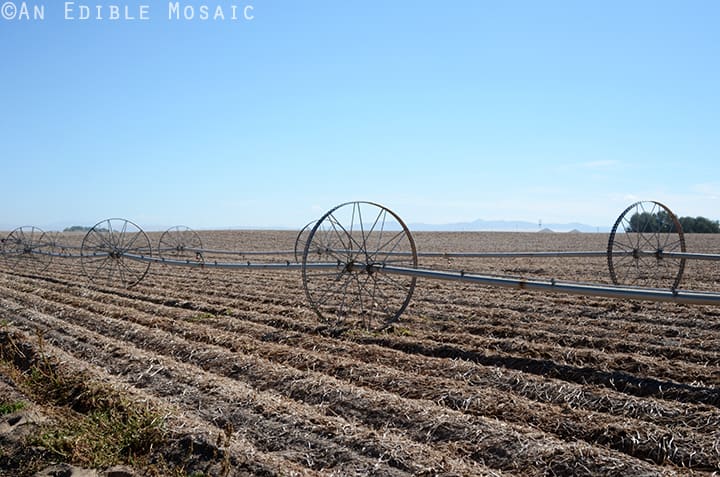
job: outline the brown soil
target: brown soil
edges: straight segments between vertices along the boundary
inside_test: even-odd
[[[398,323],[380,333],[323,324],[306,304],[300,272],[195,269],[153,265],[143,282],[130,289],[89,284],[76,258],[57,259],[43,274],[0,268],[0,319],[5,323],[3,333],[32,347],[42,340],[42,352],[57,359],[68,372],[83,370],[97,380],[166,411],[170,438],[166,447],[156,450],[164,462],[211,475],[704,475],[720,471],[720,308],[638,302],[483,287],[471,284],[420,279],[410,305]],[[597,234],[416,233],[419,251],[453,251],[604,250],[608,236]],[[507,275],[610,283],[605,258],[420,259],[422,267]],[[205,248],[228,250],[294,250],[293,232],[201,232]],[[715,262],[690,262],[682,287],[720,291],[720,272]],[[720,238],[689,235],[688,250],[695,252],[720,252]],[[22,397],[10,375],[0,376],[0,394]],[[23,443],[17,431],[16,438],[0,441],[7,455]],[[278,261],[278,257],[224,256],[220,260]],[[78,238],[68,235],[57,239],[64,244]],[[40,403],[28,411],[43,415]]]

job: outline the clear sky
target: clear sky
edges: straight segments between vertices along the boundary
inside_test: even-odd
[[[236,226],[303,226],[339,203],[355,200],[380,201],[408,222],[440,223],[497,219],[583,223],[607,227],[635,200],[660,200],[678,214],[720,219],[720,2],[713,0],[493,1],[361,0],[117,1],[71,2],[44,0],[0,2],[0,226],[71,224],[92,225],[109,217],[122,217],[147,227],[182,224],[198,228]],[[23,8],[44,7],[44,19],[27,20],[21,13]],[[226,20],[198,19],[205,4],[211,16],[220,7]],[[120,6],[121,20],[109,20],[111,4]],[[91,18],[83,21],[81,5],[90,5]],[[195,11],[195,20],[185,20],[186,6]]]

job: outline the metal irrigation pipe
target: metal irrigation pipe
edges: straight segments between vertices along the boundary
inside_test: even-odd
[[[446,253],[440,252],[420,252],[416,255],[426,257],[439,257],[443,258],[447,257],[470,258],[511,258],[534,257],[603,257],[607,255],[607,251],[549,251],[545,252],[455,252]]]
[[[442,258],[449,257],[486,258],[519,257],[541,257],[574,256],[580,257],[591,256],[606,256],[608,251],[558,251],[536,252],[509,252],[417,252],[416,256],[431,257],[438,257]],[[363,250],[351,250],[323,248],[319,248],[312,251],[314,253],[357,254]],[[414,252],[404,251],[382,251],[377,254],[384,256],[412,256]]]
[[[49,246],[50,244],[53,248],[68,249],[77,250],[81,250],[82,248],[81,246],[71,245],[65,245],[54,243],[50,243]]]
[[[623,287],[586,283],[575,283],[552,280],[532,280],[501,277],[450,271],[436,271],[432,270],[371,264],[369,265],[353,265],[353,269],[363,268],[370,273],[378,272],[399,275],[456,281],[470,282],[499,287],[547,291],[555,293],[565,293],[579,295],[615,298],[623,298],[697,305],[720,305],[720,294],[678,290],[669,290],[649,288],[637,288]]]
[[[607,255],[607,251],[553,251],[535,252],[531,251],[525,252],[513,252],[509,251],[507,252],[418,252],[416,255],[424,257],[451,258],[507,258],[544,257],[548,258],[553,257],[603,257]],[[396,254],[406,254],[403,252],[390,252],[389,255]]]
[[[163,258],[132,254],[123,254],[123,257],[128,259],[142,262],[163,264],[177,266],[190,266],[200,268],[244,269],[301,269],[305,268],[320,269],[336,269],[343,270],[344,265],[340,262],[325,262],[309,263],[304,266],[300,263],[287,261],[283,263],[259,263],[247,262],[243,263],[237,262],[229,262],[182,260],[167,259]]]
[[[533,257],[605,257],[609,253],[606,251],[563,251],[525,252],[509,252],[417,252],[417,257],[454,258],[510,258]],[[319,249],[314,253],[343,254],[356,254],[361,251],[355,250],[338,250],[325,248],[327,249]],[[388,256],[412,256],[413,252],[395,251],[381,252],[377,255]],[[626,252],[614,252],[615,255],[633,255],[631,250]]]
[[[510,251],[506,252],[417,252],[417,257],[454,258],[524,258],[531,257],[542,258],[565,257],[604,257],[610,254],[614,256],[656,256],[664,258],[680,258],[701,260],[720,261],[720,254],[714,254],[679,252],[669,252],[654,250],[629,250],[619,251],[562,251],[514,252]],[[359,250],[349,250],[324,248],[312,252],[319,254],[351,254],[363,253]],[[413,252],[395,251],[381,252],[378,255],[387,256],[411,256]]]
[[[209,254],[241,255],[292,255],[296,252],[293,250],[284,250],[262,251],[239,251],[217,250],[197,248],[188,248],[182,248],[183,251],[196,253]],[[162,249],[159,251],[176,251],[178,248],[168,248],[166,249]]]
[[[662,257],[675,258],[680,258],[701,260],[716,261],[720,261],[720,254],[688,253],[690,252],[662,252]]]

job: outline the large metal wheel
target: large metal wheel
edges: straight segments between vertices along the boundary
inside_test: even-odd
[[[111,286],[119,284],[127,288],[134,286],[144,278],[150,266],[150,262],[137,259],[137,257],[151,257],[151,246],[147,235],[135,224],[127,220],[115,218],[100,222],[90,229],[83,240],[81,248],[81,262],[84,273],[92,282]]]
[[[641,201],[631,205],[622,213],[613,226],[608,243],[607,258],[612,281],[617,285],[621,285],[677,289],[681,281],[685,266],[685,258],[670,257],[668,253],[686,251],[684,236],[680,222],[672,211],[663,204],[653,201]]]
[[[369,202],[350,202],[338,206],[327,213],[315,224],[306,242],[302,262],[303,283],[308,301],[314,310],[321,319],[369,329],[383,328],[398,320],[410,301],[416,284],[416,277],[384,274],[380,269],[384,264],[417,268],[417,253],[414,241],[407,227],[397,215],[383,206]],[[321,268],[325,263],[330,268]]]
[[[203,262],[202,247],[202,242],[198,234],[191,229],[185,226],[174,226],[165,231],[160,237],[158,245],[158,253],[161,258],[166,259],[179,260],[193,262]]]
[[[44,231],[36,227],[30,226],[24,226],[15,229],[4,239],[2,249],[3,254],[10,268],[17,272],[25,271],[33,273],[40,273],[46,270],[51,264],[54,250],[54,243],[51,237],[47,235]]]

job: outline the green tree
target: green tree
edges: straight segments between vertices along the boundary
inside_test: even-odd
[[[629,224],[626,228],[626,232],[637,233],[676,232],[675,224],[670,215],[664,211],[660,211],[654,214],[648,212],[636,213],[630,218]],[[699,216],[697,217],[681,217],[677,219],[685,233],[720,233],[720,222],[711,220],[704,217]]]
[[[659,212],[654,214],[649,212],[636,213],[631,217],[629,227],[625,228],[627,232],[645,233],[666,232],[674,232],[675,226],[669,214],[663,211]]]
[[[89,227],[78,225],[73,225],[75,226],[68,227],[63,230],[63,232],[85,232],[89,231],[91,227]]]
[[[716,221],[712,221],[704,217],[696,217],[693,221],[692,229],[687,232],[694,233],[720,233],[720,222]],[[683,230],[685,230],[684,225],[683,226]]]

